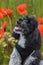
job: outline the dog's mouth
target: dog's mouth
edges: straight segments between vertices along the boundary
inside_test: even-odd
[[[24,31],[24,29],[23,28],[19,26],[15,26],[13,31],[16,33],[20,34],[20,33]]]
[[[14,30],[17,31],[21,31],[23,29],[20,27],[15,27]]]

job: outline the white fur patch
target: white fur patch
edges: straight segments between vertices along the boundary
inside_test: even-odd
[[[33,51],[26,60],[25,59],[24,65],[30,65],[31,62],[35,61],[36,58],[37,60],[37,58],[32,56],[32,54],[36,51]]]
[[[20,33],[20,38],[18,42],[18,46],[19,45],[23,48],[25,48],[25,41],[26,41],[23,35],[21,34]]]
[[[9,65],[21,65],[21,59],[20,55],[15,47],[12,53],[10,58]]]
[[[30,65],[30,63],[34,61],[36,58],[32,56],[31,56],[27,58],[24,64],[25,65]]]
[[[41,60],[40,63],[40,65],[43,65],[43,60]]]

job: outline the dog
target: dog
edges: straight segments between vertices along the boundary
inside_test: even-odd
[[[41,46],[41,37],[39,31],[37,27],[38,27],[38,23],[36,18],[35,17],[31,15],[27,15],[27,16],[22,17],[24,18],[19,18],[17,21],[17,23],[14,28],[13,31],[13,32],[12,36],[17,39],[18,39],[18,41],[15,47],[14,48],[10,58],[9,65],[39,65],[41,58],[40,51],[39,50]]]

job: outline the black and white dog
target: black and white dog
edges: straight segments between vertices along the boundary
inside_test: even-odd
[[[10,58],[9,65],[39,65],[41,58],[40,52],[39,51],[41,44],[41,39],[40,34],[37,27],[38,25],[37,21],[35,17],[31,15],[29,15],[22,18],[19,18],[16,25],[15,26],[13,32],[13,37],[16,37],[14,38],[19,39],[18,42],[15,47],[12,53]]]

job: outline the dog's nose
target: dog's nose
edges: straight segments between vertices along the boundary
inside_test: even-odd
[[[20,21],[17,21],[17,24],[20,24]]]
[[[19,18],[17,22],[19,25],[23,20],[23,19]]]

